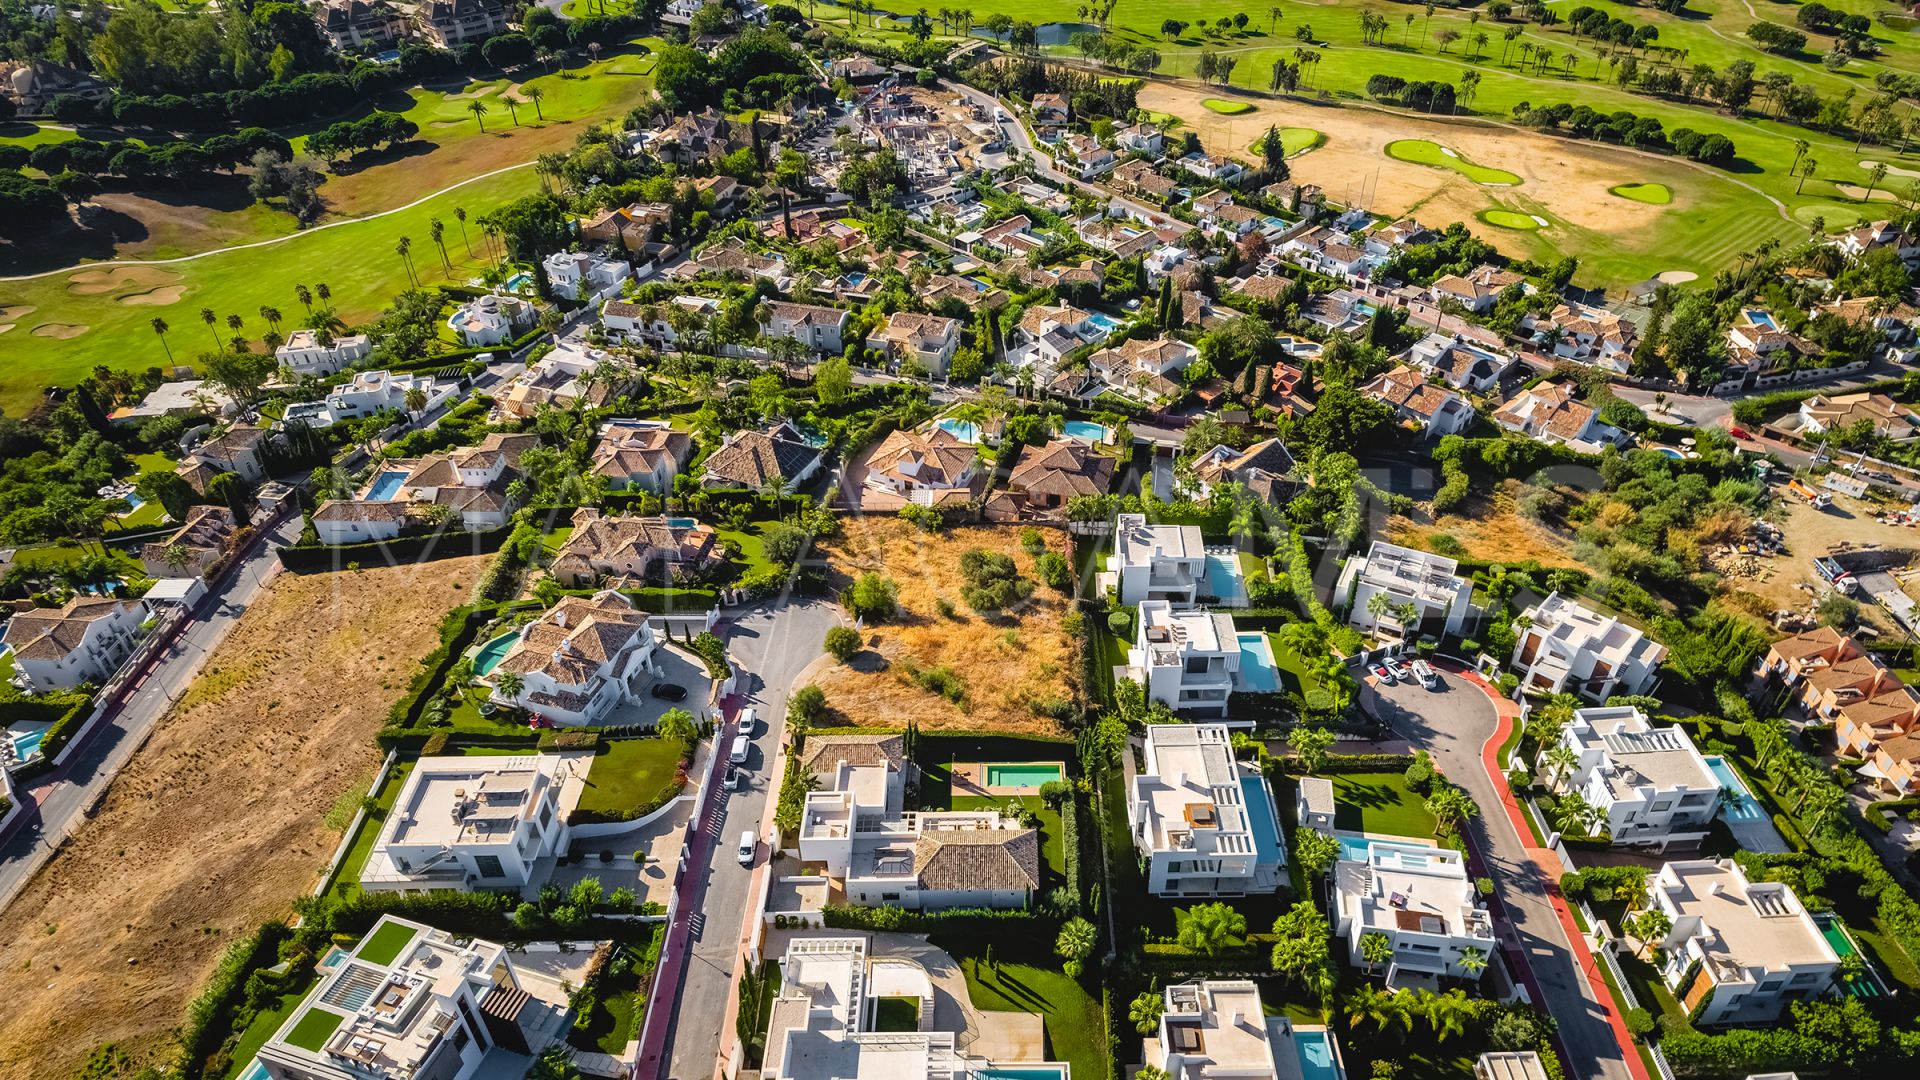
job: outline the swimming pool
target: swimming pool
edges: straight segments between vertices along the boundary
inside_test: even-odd
[[[1764,820],[1766,816],[1763,808],[1752,796],[1737,774],[1720,756],[1709,756],[1704,759],[1710,770],[1722,786],[1735,793],[1736,797],[1732,802],[1722,802],[1720,814],[1731,821]]]
[[[1676,460],[1684,460],[1684,454],[1680,451],[1671,447],[1659,446],[1654,448],[1655,452],[1665,457]]]
[[[1242,632],[1236,634],[1240,656],[1240,664],[1235,688],[1241,691],[1255,693],[1273,693],[1279,690],[1278,670],[1266,634],[1261,632]]]
[[[1254,839],[1258,861],[1264,864],[1282,865],[1285,860],[1278,836],[1277,822],[1269,792],[1263,779],[1256,776],[1243,776],[1240,781],[1248,822]]]
[[[1088,421],[1067,421],[1063,426],[1064,434],[1068,437],[1091,443],[1106,443],[1111,436],[1110,430],[1105,426]]]
[[[988,787],[1038,787],[1045,783],[1065,779],[1061,765],[1046,763],[1026,763],[1022,764],[986,764],[985,776]]]
[[[259,1060],[255,1058],[249,1064],[245,1070],[239,1075],[238,1080],[269,1080],[269,1075]]]
[[[978,424],[953,417],[944,417],[936,422],[936,428],[966,444],[978,444],[981,438]]]
[[[992,1066],[971,1071],[972,1080],[1065,1080],[1067,1073],[1066,1067],[1062,1065],[1039,1065],[1035,1066]]]
[[[1119,328],[1121,323],[1112,317],[1101,312],[1091,312],[1088,317],[1088,323],[1098,328],[1104,333],[1110,334]]]
[[[505,283],[505,287],[508,292],[517,292],[533,283],[533,276],[527,272],[519,272],[508,278]]]
[[[678,530],[689,530],[697,527],[699,523],[697,519],[692,517],[667,517],[663,519],[668,528]]]
[[[1208,594],[1215,597],[1223,603],[1238,603],[1245,599],[1240,569],[1237,557],[1231,554],[1219,554],[1209,553],[1206,558],[1205,571]]]
[[[1769,312],[1762,310],[1750,309],[1742,312],[1749,323],[1770,330],[1778,329],[1776,321]]]
[[[367,495],[367,500],[376,502],[391,501],[396,495],[408,474],[400,471],[390,471],[379,474]]]
[[[1844,925],[1830,912],[1816,912],[1812,916],[1823,937],[1836,955],[1842,959],[1859,951]],[[1880,980],[1879,975],[1873,964],[1869,960],[1864,975],[1849,982],[1842,980],[1838,984],[1849,995],[1858,998],[1876,998],[1886,996],[1887,990]]]
[[[1330,1034],[1324,1029],[1308,1029],[1294,1028],[1292,1040],[1304,1080],[1339,1080],[1342,1072]]]
[[[1376,844],[1385,844],[1397,847],[1411,847],[1416,849],[1425,846],[1415,839],[1395,840],[1376,838],[1350,833],[1337,832],[1333,835],[1339,847],[1339,857],[1340,861],[1367,862],[1371,851]]]
[[[491,639],[480,647],[474,655],[473,670],[476,676],[486,675],[493,670],[518,638],[518,631],[510,631]]]
[[[130,492],[123,497],[131,510],[136,510],[145,504],[146,500],[137,494]]]
[[[18,759],[24,761],[38,751],[47,731],[46,726],[28,731],[10,733]]]

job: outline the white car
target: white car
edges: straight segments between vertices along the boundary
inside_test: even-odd
[[[738,860],[741,864],[750,866],[754,860],[757,848],[757,836],[753,830],[746,830],[741,835],[737,854]]]
[[[1425,660],[1415,660],[1412,666],[1413,675],[1417,678],[1423,687],[1430,690],[1437,688],[1439,683],[1436,673]]]
[[[1396,681],[1408,681],[1411,676],[1408,668],[1398,660],[1390,659],[1385,661],[1385,665]]]

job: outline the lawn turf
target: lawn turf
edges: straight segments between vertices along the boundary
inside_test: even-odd
[[[1409,788],[1403,774],[1396,772],[1336,774],[1330,777],[1335,790],[1336,810],[1335,827],[1342,830],[1432,839],[1436,833],[1437,823],[1434,815],[1425,808],[1424,799]]]

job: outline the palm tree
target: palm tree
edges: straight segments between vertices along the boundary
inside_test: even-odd
[[[408,412],[417,415],[427,407],[428,397],[426,391],[418,386],[413,386],[406,391],[404,397],[404,403]]]
[[[1273,6],[1269,8],[1270,24],[1270,33],[1277,31],[1277,23],[1283,18],[1284,14],[1283,9],[1278,6]]]
[[[407,235],[400,236],[395,249],[397,254],[402,258],[407,270],[410,280],[416,288],[420,285],[410,257],[411,239]]]
[[[438,217],[430,218],[430,238],[439,251],[446,273],[451,276],[451,266],[444,239],[444,224]]]
[[[220,346],[220,342],[216,327],[219,318],[210,307],[203,307],[199,314],[200,319],[209,329],[216,343],[216,351]]]
[[[314,294],[319,300],[323,304],[327,303],[331,297],[330,287],[324,282],[316,283],[314,290]]]
[[[1478,807],[1463,789],[1449,785],[1436,791],[1425,802],[1426,809],[1434,815],[1441,832],[1452,832],[1478,811]]]
[[[1391,958],[1393,951],[1391,939],[1383,933],[1376,931],[1370,931],[1363,934],[1360,943],[1362,956],[1367,964],[1369,974],[1374,973],[1378,966]]]
[[[1869,172],[1869,183],[1863,196],[1863,201],[1870,201],[1874,191],[1885,178],[1888,172],[1888,166],[1884,163],[1876,163]]]
[[[312,313],[312,304],[313,296],[311,291],[303,284],[297,284],[294,289],[297,301],[301,303],[310,317]]]
[[[494,676],[493,683],[496,696],[511,701],[517,699],[525,687],[524,680],[519,674],[508,670]]]
[[[283,318],[282,314],[277,308],[262,304],[258,310],[258,314],[269,324],[270,330],[277,332],[278,327]]]
[[[502,95],[501,99],[508,108],[513,125],[518,127],[517,112],[517,106],[518,102],[512,95]]]
[[[150,319],[150,325],[154,332],[159,336],[170,362],[172,358],[170,346],[167,342],[166,335],[170,327],[163,318],[157,316]]]
[[[544,90],[539,85],[528,85],[523,88],[522,93],[525,99],[535,106],[537,120],[543,121],[544,117],[539,104],[544,96]]]
[[[234,341],[244,341],[244,338],[237,333],[243,329],[244,321],[239,314],[228,314],[225,320],[227,327],[236,333],[236,337],[230,340],[230,344]],[[235,347],[234,352],[246,352],[244,346]]]
[[[1672,929],[1672,920],[1666,913],[1657,909],[1650,908],[1642,911],[1628,920],[1628,928],[1632,934],[1641,943],[1636,955],[1642,955],[1649,948],[1665,940],[1666,936]]]
[[[1456,965],[1470,981],[1477,980],[1487,967],[1488,957],[1485,951],[1476,947],[1469,946],[1461,949],[1456,959]]]
[[[1373,1022],[1379,1031],[1384,1032],[1396,1023],[1410,1028],[1411,1022],[1405,995],[1384,990],[1369,983],[1364,984],[1347,997],[1345,1010],[1351,1024],[1355,1025],[1364,1020]]]
[[[1443,1042],[1452,1036],[1465,1035],[1467,1015],[1474,1007],[1462,988],[1456,987],[1443,994],[1424,993],[1421,1002],[1424,1013],[1435,1032],[1437,1041]],[[1483,956],[1481,962],[1483,969],[1485,961]]]
[[[1555,826],[1562,834],[1583,835],[1595,809],[1583,796],[1576,792],[1562,796],[1555,807],[1553,814]]]
[[[469,259],[473,255],[465,226],[467,218],[467,213],[463,207],[455,207],[454,213],[462,233],[463,241],[463,246]]]
[[[1551,783],[1557,783],[1579,765],[1579,755],[1562,742],[1548,750],[1542,757],[1542,762],[1546,767]]]
[[[485,133],[484,117],[489,111],[484,101],[474,100],[467,106],[467,110],[474,115],[479,126],[481,133]]]
[[[1847,794],[1838,787],[1831,784],[1820,784],[1811,788],[1803,797],[1803,804],[1799,812],[1811,831],[1815,833],[1825,833],[1833,827],[1847,802]]]

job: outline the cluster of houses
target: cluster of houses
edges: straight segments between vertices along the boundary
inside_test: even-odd
[[[1832,723],[1838,752],[1859,762],[1854,771],[1873,787],[1900,798],[1920,791],[1920,692],[1905,683],[1853,637],[1827,626],[1774,642],[1762,662],[1758,675],[1788,687],[1789,701],[1809,718]]]
[[[418,3],[392,2],[385,0],[326,0],[314,8],[313,17],[322,37],[337,51],[359,53],[384,51],[413,38],[448,50],[469,41],[481,41],[509,30],[512,9],[498,0],[422,0]]]

